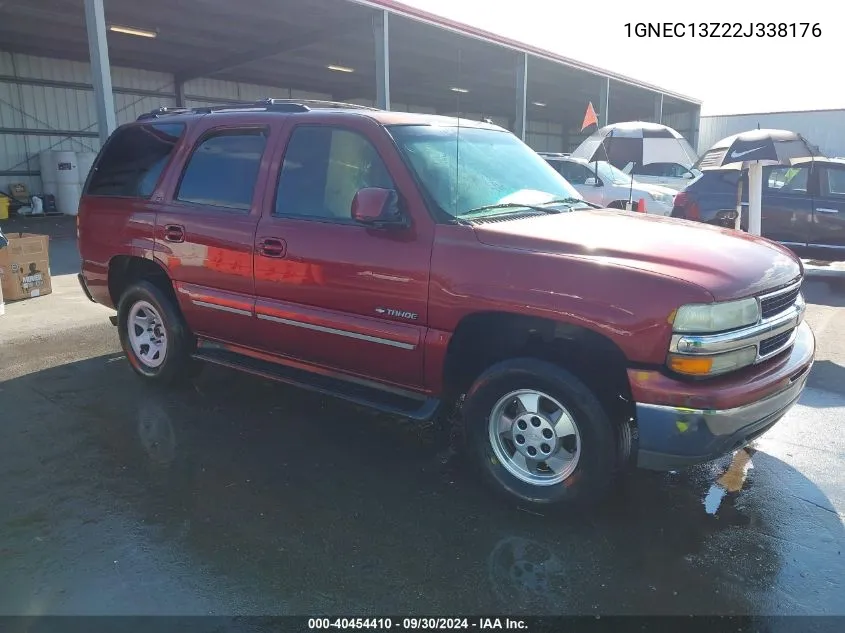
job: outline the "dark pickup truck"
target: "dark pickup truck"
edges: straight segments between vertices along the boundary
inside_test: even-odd
[[[154,112],[118,129],[103,148],[86,183],[78,218],[82,288],[93,301],[114,308],[121,344],[134,371],[150,384],[188,381],[204,363],[213,363],[304,387],[413,420],[462,425],[464,454],[495,489],[524,504],[544,505],[599,500],[619,473],[630,467],[673,469],[713,459],[743,446],[775,424],[800,396],[814,359],[814,336],[803,318],[802,265],[790,251],[770,241],[719,228],[588,205],[550,165],[507,130],[485,123],[332,104],[269,100],[252,105]]]
[[[845,252],[845,159],[815,158],[798,161],[793,166],[773,166],[764,168],[762,203],[762,236],[781,243],[799,252],[812,250],[822,256],[840,260]],[[738,171],[707,171],[676,196],[671,216],[722,226],[735,227]],[[743,214],[740,227],[747,231],[747,177],[743,175]]]

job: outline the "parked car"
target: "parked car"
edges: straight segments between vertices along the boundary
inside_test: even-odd
[[[627,175],[633,172],[635,180],[640,182],[659,185],[677,191],[682,190],[701,174],[701,171],[694,167],[687,167],[678,163],[660,162],[634,166],[633,163],[628,163],[623,170]]]
[[[763,168],[763,188],[761,204],[763,237],[779,242],[793,249],[812,249],[838,256],[845,251],[845,159],[815,158],[797,161],[794,166],[772,166]],[[740,175],[739,170],[725,171],[706,171],[675,198],[672,216],[722,226],[735,227],[737,186]],[[747,177],[743,175],[743,213],[740,226],[747,231]]]
[[[566,154],[539,153],[542,157],[554,167],[588,201],[604,207],[623,208],[630,198],[636,204],[641,199],[645,200],[647,213],[666,216],[671,213],[675,191],[665,187],[642,183],[635,179],[632,186],[631,177],[606,161],[588,162],[583,159],[570,157]]]
[[[764,239],[660,217],[596,208],[584,202],[568,182],[517,137],[493,124],[332,104],[283,100],[191,110],[158,110],[118,129],[103,147],[85,185],[78,217],[82,288],[91,300],[117,310],[112,319],[131,367],[147,383],[169,384],[187,380],[206,362],[286,382],[412,420],[463,425],[464,454],[493,488],[522,504],[543,506],[599,500],[617,475],[632,466],[666,470],[711,460],[748,443],[776,423],[799,397],[814,359],[814,336],[804,320],[801,262],[785,248]]]

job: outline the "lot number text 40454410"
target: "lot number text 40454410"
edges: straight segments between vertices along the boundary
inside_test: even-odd
[[[639,22],[623,24],[628,38],[680,38],[689,37],[712,38],[817,38],[822,36],[822,30],[819,23],[799,22],[751,22],[747,23],[735,22]]]
[[[308,630],[328,629],[357,629],[381,631],[402,630],[408,631],[417,630],[431,630],[435,631],[452,630],[519,630],[526,631],[527,627],[525,620],[510,618],[472,618],[458,617],[454,618],[434,617],[374,618],[348,618],[325,617],[321,618],[308,618]]]

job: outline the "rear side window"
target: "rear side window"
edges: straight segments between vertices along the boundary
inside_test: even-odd
[[[267,129],[244,129],[240,130],[228,130],[205,137],[195,148],[184,171],[176,196],[176,200],[200,205],[247,211],[251,208],[254,192],[267,139]]]
[[[145,124],[130,126],[117,131],[108,142],[90,175],[85,194],[91,196],[149,198],[155,189],[162,172],[184,131],[184,124]]]

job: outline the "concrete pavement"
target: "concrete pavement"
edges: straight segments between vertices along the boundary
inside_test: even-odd
[[[499,613],[522,614],[845,614],[845,527],[845,381],[845,288],[824,280],[807,281],[808,318],[818,337],[819,359],[800,404],[749,451],[679,474],[635,473],[602,508],[573,517],[549,517],[513,509],[493,500],[456,457],[445,461],[428,432],[327,399],[212,367],[191,388],[167,392],[142,386],[122,358],[109,311],[85,300],[72,275],[54,277],[54,295],[12,304],[0,321],[0,521],[0,614],[415,614]],[[76,255],[72,239],[61,236],[51,244],[59,271]]]

